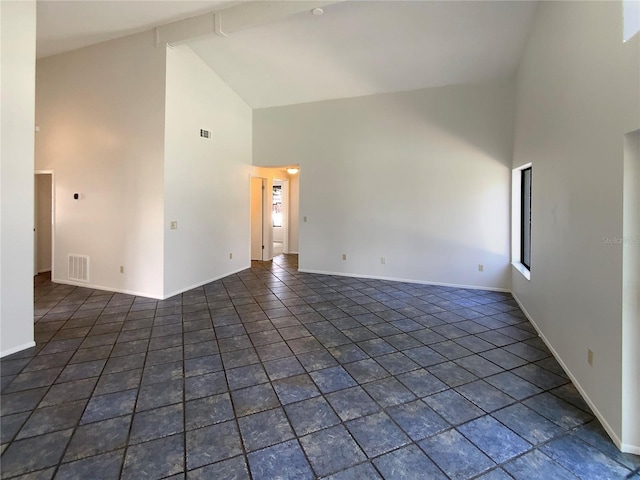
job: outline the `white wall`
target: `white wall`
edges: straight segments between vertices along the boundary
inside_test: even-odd
[[[250,266],[250,206],[249,182],[252,138],[252,111],[187,45],[167,49],[165,160],[164,170],[165,200],[165,272],[164,293],[169,296]],[[200,129],[211,130],[212,140],[199,137]],[[178,221],[178,229],[170,230],[170,221]]]
[[[640,129],[634,132],[625,135],[624,170],[623,245],[623,294],[622,345],[623,391],[622,403],[625,414],[622,426],[622,437],[628,446],[640,446],[640,394],[640,339],[640,207],[640,138]]]
[[[154,33],[150,31],[39,60],[37,64],[36,121],[40,128],[36,141],[36,169],[55,170],[56,216],[54,270],[57,282],[68,282],[67,259],[69,254],[90,255],[90,286],[161,298],[163,291],[163,186],[165,67],[165,48],[155,48]],[[73,193],[80,193],[80,200],[73,200]]]
[[[622,347],[622,246],[602,240],[623,235],[623,136],[640,126],[639,112],[640,56],[638,36],[623,45],[621,2],[541,2],[520,69],[517,84],[517,122],[513,167],[531,162],[533,167],[532,246],[531,281],[526,281],[519,272],[513,271],[513,291],[533,321],[584,394],[618,445],[632,437],[629,430],[622,432],[622,423],[629,423],[621,411],[622,397],[621,355]],[[594,352],[593,367],[587,363],[587,348]],[[635,443],[636,453],[640,453],[640,443]],[[636,423],[631,429],[637,432],[640,424]]]
[[[37,271],[38,273],[50,271],[52,259],[52,174],[37,174],[35,175],[36,227],[36,253]]]
[[[254,165],[300,164],[300,215],[309,221],[300,223],[299,268],[305,270],[503,289],[510,288],[509,248],[510,176],[514,110],[513,83],[457,86],[254,110]],[[484,272],[478,272],[478,264],[484,264]],[[387,264],[380,264],[384,255]]]
[[[34,248],[33,233],[34,211],[34,115],[36,8],[35,0],[18,2],[0,2],[0,100],[2,105],[0,120],[0,282],[0,356],[4,356],[35,345],[33,329],[33,294]]]

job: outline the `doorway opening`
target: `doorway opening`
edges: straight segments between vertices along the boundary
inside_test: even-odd
[[[53,271],[54,233],[54,176],[53,171],[36,171],[34,181],[34,276],[39,274]]]
[[[251,179],[251,199],[250,203],[251,229],[251,259],[255,261],[269,261],[282,254],[298,254],[299,216],[299,193],[298,168],[291,174],[286,167],[254,167]]]

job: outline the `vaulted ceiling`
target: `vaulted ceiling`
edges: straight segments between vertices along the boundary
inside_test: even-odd
[[[225,37],[210,35],[186,43],[253,108],[259,108],[456,84],[483,82],[507,78],[515,73],[532,23],[537,2],[519,1],[340,1],[323,6],[324,15],[312,15],[313,1],[298,13],[232,32]],[[38,55],[42,57],[122,36],[215,10],[224,12],[248,4],[243,2],[205,1],[64,1],[38,1]]]

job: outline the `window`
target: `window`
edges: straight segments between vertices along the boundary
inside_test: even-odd
[[[640,1],[636,0],[623,0],[623,38],[624,42],[628,41],[636,34],[640,31]]]
[[[520,255],[520,263],[530,270],[531,268],[531,197],[532,175],[532,167],[521,170],[521,213],[520,238],[521,242]]]
[[[282,227],[283,218],[282,199],[282,185],[273,185],[272,207],[273,211],[272,215],[273,223],[273,227]]]

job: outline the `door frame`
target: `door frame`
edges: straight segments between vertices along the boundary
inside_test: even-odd
[[[265,200],[267,185],[267,179],[263,177],[251,175],[249,188],[250,198],[250,260],[254,260],[253,250],[254,220],[257,220],[254,215],[253,200],[253,188],[254,180],[260,180],[262,188],[260,215],[261,248],[261,261],[265,261],[265,206],[266,202]]]
[[[55,171],[44,169],[42,170],[34,170],[34,184],[38,175],[51,175],[51,279],[55,278],[54,272],[55,268],[55,240],[56,236],[55,199]],[[33,239],[34,245],[34,276],[38,274],[38,259],[37,254],[38,250],[37,245],[38,234],[37,229],[37,210],[38,200],[37,187],[34,190],[34,235]]]

